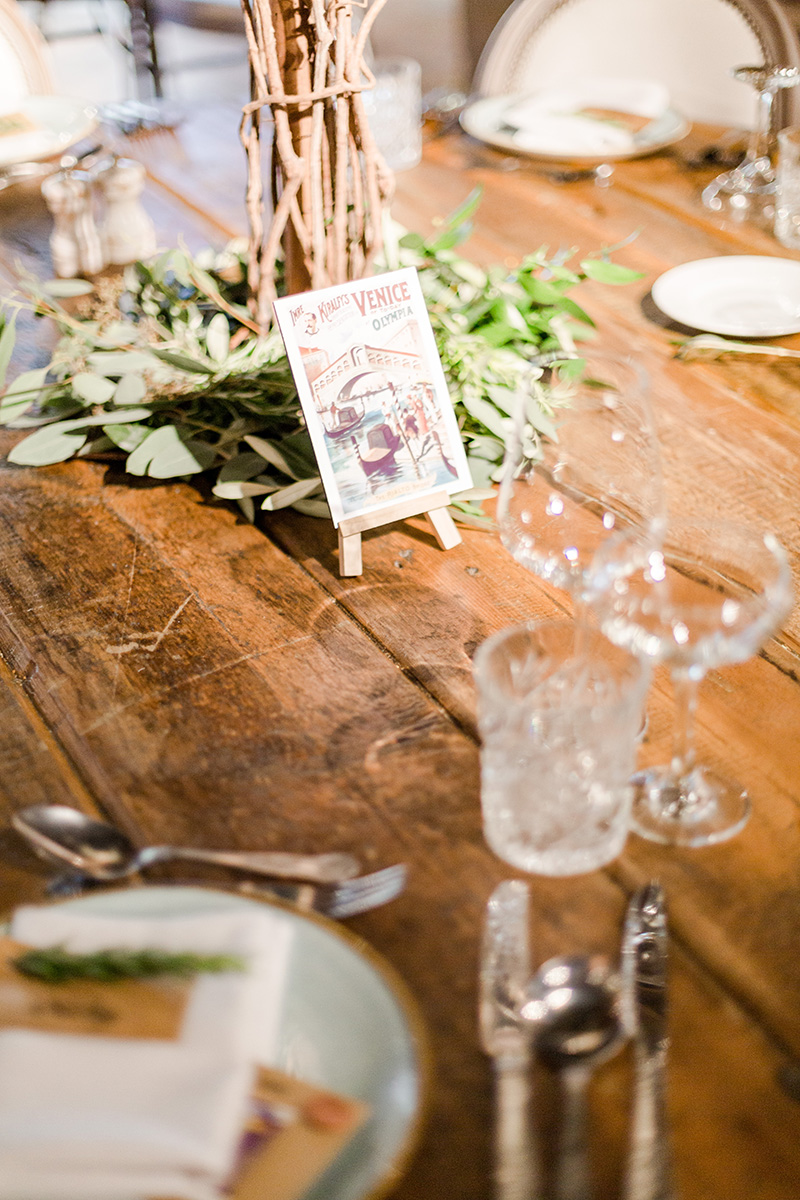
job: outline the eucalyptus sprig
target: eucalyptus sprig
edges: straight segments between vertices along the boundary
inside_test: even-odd
[[[0,388],[14,348],[16,313],[23,303],[54,322],[61,335],[49,365],[16,377],[0,401],[0,425],[34,430],[9,452],[9,462],[45,466],[76,456],[123,455],[127,473],[159,479],[186,478],[214,469],[214,495],[237,502],[252,521],[257,500],[266,511],[289,506],[311,515],[328,515],[318,470],[284,347],[277,329],[258,336],[246,307],[246,243],[239,239],[219,254],[209,251],[192,258],[184,248],[167,250],[152,261],[129,267],[110,303],[97,303],[86,281],[28,281],[25,298],[6,302],[0,342]],[[568,293],[586,278],[609,284],[628,283],[640,274],[611,261],[607,251],[569,267],[570,253],[538,249],[513,270],[501,265],[482,269],[455,252],[468,235],[481,194],[477,189],[428,239],[393,227],[387,231],[385,255],[377,270],[416,266],[478,493],[496,479],[504,452],[506,431],[517,393],[524,390],[534,399],[527,407],[536,432],[552,436],[552,410],[565,400],[542,381],[542,364],[575,354],[575,342],[593,334],[593,321]],[[486,520],[468,499],[460,503],[460,518],[479,523]]]
[[[26,976],[50,983],[59,983],[71,980],[85,980],[104,982],[170,976],[188,978],[200,973],[215,973],[244,970],[244,961],[237,956],[221,955],[203,955],[187,952],[170,952],[157,949],[109,949],[83,954],[72,953],[60,946],[28,950],[10,961],[15,969]]]

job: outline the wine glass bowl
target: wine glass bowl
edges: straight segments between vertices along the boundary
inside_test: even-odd
[[[638,773],[631,825],[641,836],[664,843],[697,846],[724,840],[740,830],[749,816],[750,802],[744,787],[695,763],[694,722],[698,686],[709,670],[752,658],[786,618],[792,606],[792,582],[786,555],[775,537],[734,523],[700,520],[670,521],[660,549],[627,538],[625,548],[609,545],[598,553],[589,603],[601,629],[611,641],[652,662],[669,664],[677,699],[676,737],[671,763]]]
[[[800,85],[800,68],[789,66],[738,66],[732,70],[733,77],[752,86],[757,91],[757,117],[755,126],[750,136],[745,157],[738,166],[717,176],[702,192],[702,201],[706,208],[721,215],[740,220],[756,217],[771,218],[774,209],[773,198],[776,188],[774,167],[772,161],[775,139],[773,120],[774,101],[778,91]]]
[[[630,360],[593,350],[586,353],[580,378],[574,373],[581,362],[557,363],[551,370],[549,395],[555,401],[551,430],[532,409],[535,397],[521,396],[510,433],[498,501],[497,517],[502,543],[522,565],[570,594],[580,606],[587,576],[600,545],[622,530],[649,531],[657,527],[663,512],[660,460],[644,372]]]

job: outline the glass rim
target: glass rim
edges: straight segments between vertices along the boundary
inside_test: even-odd
[[[499,648],[512,639],[526,633],[533,633],[537,630],[570,633],[574,645],[577,639],[577,627],[574,621],[566,618],[535,618],[500,629],[483,641],[478,647],[473,658],[473,675],[478,692],[479,700],[491,694],[509,700],[514,699],[512,691],[491,668],[491,663]],[[595,645],[602,646],[607,652],[606,659],[624,664],[625,677],[634,689],[641,688],[643,696],[649,683],[651,665],[644,657],[638,656],[626,648],[615,644],[598,629],[592,626],[583,630],[583,636],[591,637]],[[588,699],[570,706],[576,712],[598,708],[603,709],[613,708],[624,702],[627,697],[618,695],[605,700],[599,699]],[[564,661],[577,657],[573,654],[564,656]],[[597,656],[588,656],[590,661],[597,660]],[[558,711],[555,706],[552,711]]]

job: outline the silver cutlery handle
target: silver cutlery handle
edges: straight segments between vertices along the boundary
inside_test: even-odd
[[[667,1129],[665,1084],[666,1046],[651,1054],[637,1046],[631,1139],[624,1190],[625,1200],[675,1200],[671,1158]]]
[[[539,1182],[537,1170],[537,1153],[531,1113],[531,1060],[529,1054],[502,1055],[495,1059],[496,1118],[495,1123],[495,1200],[535,1200],[539,1195]]]
[[[583,1067],[563,1068],[560,1074],[562,1089],[561,1131],[556,1172],[555,1200],[591,1200],[592,1192],[588,1160],[588,1132],[587,1091],[590,1075]]]
[[[140,853],[140,865],[171,859],[200,861],[277,878],[286,878],[315,883],[338,883],[354,877],[359,871],[359,863],[352,855],[338,853],[306,855],[283,852],[251,852],[219,851],[174,847],[152,847]]]

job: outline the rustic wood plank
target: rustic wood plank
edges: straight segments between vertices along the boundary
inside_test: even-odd
[[[64,804],[97,814],[91,795],[25,693],[20,683],[14,680],[5,663],[0,659],[0,832],[0,910],[5,912],[22,901],[42,901],[46,880],[58,870],[36,857],[17,834],[6,825],[10,812],[31,804]]]
[[[137,822],[156,818],[158,840],[212,838],[220,844],[244,845],[268,816],[274,842],[287,844],[297,831],[298,806],[302,807],[307,846],[335,838],[338,846],[362,846],[367,856],[378,856],[385,815],[377,811],[387,789],[395,797],[409,785],[382,768],[394,749],[432,738],[441,751],[452,741],[452,759],[474,765],[474,751],[450,724],[307,575],[225,507],[207,505],[188,488],[120,488],[127,502],[144,507],[154,524],[167,520],[169,563],[148,527],[124,524],[107,506],[116,489],[101,489],[101,469],[80,462],[47,472],[46,506],[35,470],[8,470],[0,500],[0,518],[10,571],[1,587],[3,652],[104,805],[138,834]],[[432,786],[433,758],[424,754],[418,786],[423,795]],[[197,830],[197,812],[207,812],[204,834]]]

